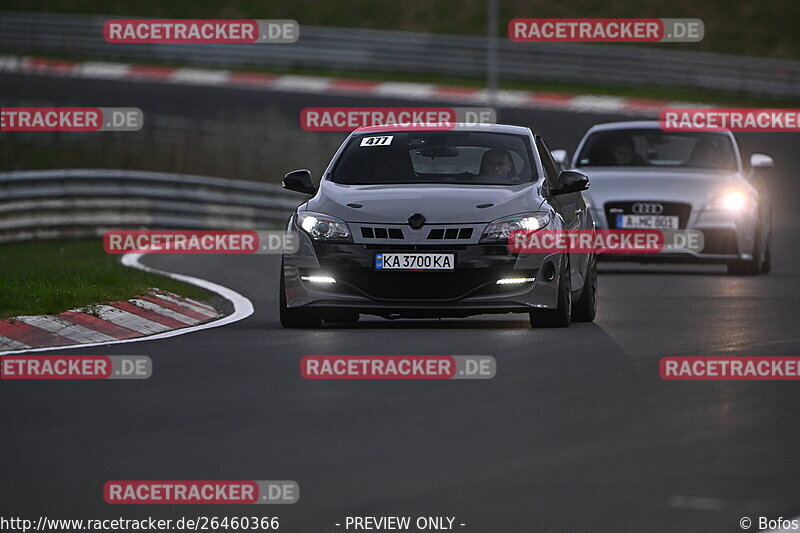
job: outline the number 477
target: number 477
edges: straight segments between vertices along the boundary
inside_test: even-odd
[[[360,146],[382,146],[389,145],[393,137],[391,136],[382,136],[378,137],[369,137],[362,139]]]

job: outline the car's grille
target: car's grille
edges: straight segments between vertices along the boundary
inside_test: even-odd
[[[467,240],[471,238],[473,234],[473,228],[469,227],[454,227],[450,228],[435,228],[428,231],[426,239],[431,240]],[[365,239],[394,239],[401,240],[405,238],[404,231],[400,228],[373,227],[367,226],[360,227],[361,236]]]
[[[686,203],[649,201],[642,200],[635,202],[609,202],[604,205],[606,217],[610,229],[617,229],[617,215],[622,214],[643,214],[645,215],[654,214],[666,216],[678,216],[679,224],[679,229],[685,229],[688,223],[689,217],[691,213],[691,205]],[[664,208],[659,212],[653,212],[635,213],[633,209],[634,204],[640,204],[659,204]]]
[[[465,227],[460,228],[456,227],[457,228],[443,228],[431,229],[428,234],[427,239],[431,240],[452,239],[470,239],[473,232],[473,228]]]
[[[706,254],[713,254],[734,255],[738,254],[738,245],[735,230],[726,228],[717,228],[713,229],[703,229],[704,243],[704,247],[701,253]]]
[[[391,251],[403,252],[404,251],[447,251],[464,250],[468,247],[465,245],[453,245],[449,244],[427,245],[394,244],[365,244],[364,247],[368,250]],[[508,249],[502,246],[502,250],[506,250]]]
[[[366,227],[361,227],[361,233],[363,238],[368,239],[404,239],[404,235],[402,229],[398,228],[367,227]]]
[[[366,268],[359,269],[349,269],[338,274],[337,278],[354,286],[369,296],[377,299],[430,300],[453,299],[464,295],[484,283],[493,282],[502,277],[502,273],[493,269],[464,269],[447,272],[401,272],[377,271]]]

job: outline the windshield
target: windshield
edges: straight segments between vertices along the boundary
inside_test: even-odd
[[[646,166],[669,167],[690,167],[727,170],[737,170],[737,163],[735,151],[728,135],[716,133],[670,133],[655,129],[631,129],[627,130],[602,131],[592,134],[583,147],[578,157],[577,166]]]
[[[331,177],[332,181],[343,184],[454,183],[469,185],[512,185],[536,181],[538,177],[526,137],[520,135],[479,132],[424,132],[405,131],[359,135],[353,137],[336,164]]]

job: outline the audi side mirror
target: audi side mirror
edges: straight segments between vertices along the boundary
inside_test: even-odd
[[[293,191],[311,195],[315,194],[317,190],[313,183],[310,171],[305,169],[297,170],[287,173],[284,177],[282,183],[283,188]]]
[[[774,163],[773,159],[769,156],[765,154],[757,153],[753,153],[750,158],[750,165],[751,171],[755,171],[757,169],[770,169],[774,168]]]
[[[555,196],[556,195],[578,192],[588,189],[590,185],[588,176],[578,171],[572,170],[564,170],[559,174],[556,185],[555,187],[551,188],[551,194]]]
[[[769,180],[773,169],[774,169],[774,161],[770,156],[759,153],[754,153],[750,156],[749,163],[749,180],[758,186],[765,186]]]
[[[567,151],[563,149],[557,149],[550,152],[560,171],[566,169],[569,164],[569,156]]]

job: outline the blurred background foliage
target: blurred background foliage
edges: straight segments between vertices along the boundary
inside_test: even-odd
[[[3,0],[3,9],[11,10],[174,18],[290,18],[298,20],[300,24],[367,28],[472,35],[486,35],[486,0],[248,0],[169,0]],[[554,17],[575,18],[598,17],[618,18],[639,17],[672,18],[701,18],[705,25],[705,39],[698,43],[676,43],[652,44],[648,46],[766,57],[800,59],[800,1],[793,0],[543,0],[498,0],[500,25],[498,34],[504,36],[507,22],[514,18],[541,18]]]

